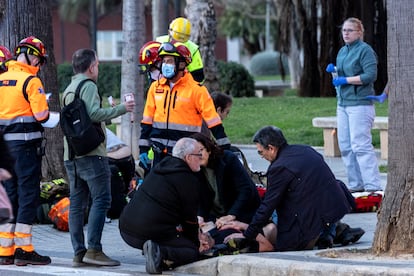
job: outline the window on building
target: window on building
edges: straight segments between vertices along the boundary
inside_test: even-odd
[[[121,60],[122,56],[122,31],[97,31],[97,53],[101,61],[117,61]]]

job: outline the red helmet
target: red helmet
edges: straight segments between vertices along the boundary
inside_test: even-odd
[[[158,54],[158,50],[161,44],[160,42],[154,41],[149,41],[142,46],[139,52],[139,64],[143,64],[150,65],[155,63],[160,60]]]
[[[158,55],[161,57],[166,55],[175,56],[182,58],[186,63],[187,65],[191,63],[192,60],[191,53],[187,47],[182,43],[180,42],[172,41],[170,42],[166,42],[162,43],[158,51]]]
[[[0,44],[0,73],[6,72],[7,71],[6,62],[11,59],[12,59],[12,55],[10,51],[4,46],[1,46]]]
[[[45,47],[42,41],[39,39],[33,36],[29,36],[29,37],[22,39],[17,46],[15,50],[15,55],[17,56],[21,53],[25,53],[36,56],[40,58],[40,64],[44,64],[46,61],[47,56]]]

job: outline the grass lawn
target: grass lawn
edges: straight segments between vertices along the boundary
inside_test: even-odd
[[[277,97],[253,98],[233,98],[233,106],[230,114],[224,122],[225,131],[233,144],[251,144],[252,137],[257,130],[266,125],[274,125],[281,128],[290,144],[306,144],[314,146],[323,146],[323,136],[321,128],[316,128],[312,126],[312,120],[314,117],[331,116],[336,116],[336,98],[305,98],[295,96],[295,92],[290,90],[285,92],[285,96]],[[376,112],[377,116],[388,116],[388,102],[383,104],[376,104]],[[373,141],[374,147],[379,148],[380,144],[379,139],[379,130],[373,130]]]

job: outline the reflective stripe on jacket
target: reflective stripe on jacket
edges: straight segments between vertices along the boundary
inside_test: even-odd
[[[30,76],[36,76],[39,68],[21,63],[16,61],[10,61],[8,67],[8,71],[0,75],[0,127],[3,128],[5,134],[4,137],[6,141],[15,140],[24,140],[26,141],[40,138],[44,128],[39,124],[48,120],[49,116],[49,110],[43,86],[39,78],[35,77],[31,78],[24,89],[24,83]],[[23,91],[25,90],[27,96],[27,100]]]
[[[203,119],[209,128],[219,130],[214,133],[216,138],[228,140],[225,134],[220,117],[217,113],[211,97],[206,88],[194,81],[190,73],[185,73],[184,76],[177,81],[171,90],[168,82],[164,77],[159,81],[154,81],[149,89],[141,123],[142,128],[140,141],[139,142],[140,146],[147,147],[151,145],[151,141],[157,141],[166,146],[173,146],[177,140],[183,137],[187,137],[194,133],[201,131],[202,121]]]

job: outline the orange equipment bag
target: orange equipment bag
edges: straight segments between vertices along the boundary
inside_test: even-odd
[[[48,214],[49,217],[52,222],[57,229],[61,231],[69,231],[69,227],[68,223],[69,217],[69,211],[70,201],[68,197],[64,197],[54,205],[53,205]]]

